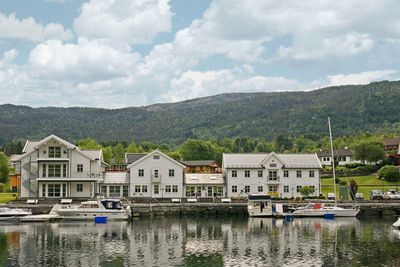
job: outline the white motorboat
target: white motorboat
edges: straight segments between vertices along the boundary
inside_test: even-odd
[[[248,195],[248,204],[247,208],[249,216],[252,217],[270,217],[273,215],[272,208],[271,196],[263,194],[250,194],[252,195]]]
[[[358,214],[359,210],[359,208],[353,208],[349,209],[343,208],[336,206],[325,206],[321,203],[316,203],[314,204],[310,204],[306,206],[295,209],[292,213],[293,217],[325,217],[329,216],[336,217],[354,217]]]
[[[394,223],[391,225],[394,227],[400,229],[400,217],[398,217],[398,220]]]
[[[53,207],[49,214],[42,214],[30,215],[22,217],[20,219],[21,222],[45,222],[54,221],[60,218],[60,217],[56,210],[57,210],[57,207]]]
[[[33,213],[29,210],[16,208],[12,208],[4,207],[5,208],[0,208],[0,221],[17,220],[22,217],[27,216],[32,214]]]
[[[69,206],[57,205],[52,209],[59,215],[60,219],[77,220],[94,220],[97,218],[105,218],[108,220],[127,220],[131,217],[131,212],[130,205],[126,208],[123,207],[119,199],[104,199],[102,200],[86,201],[77,206]]]

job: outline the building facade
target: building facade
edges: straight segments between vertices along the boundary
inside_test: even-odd
[[[334,150],[334,153],[335,163],[340,166],[353,163],[358,163],[361,161],[354,160],[353,157],[353,153],[350,149],[346,148],[344,149],[340,149]],[[317,153],[319,159],[322,165],[327,166],[331,166],[332,164],[332,160],[331,151],[329,150],[324,150],[326,151],[321,151]]]
[[[17,155],[12,158],[13,163],[16,167],[16,174],[21,174],[21,181],[20,196],[23,198],[35,197],[44,198],[60,198],[64,197],[81,198],[90,198],[96,196],[99,182],[102,181],[106,165],[103,161],[102,150],[83,150],[68,142],[54,135],[51,135],[39,142],[27,141],[21,155]]]
[[[277,197],[301,197],[300,189],[304,186],[310,186],[314,191],[313,195],[318,196],[320,193],[320,174],[321,164],[316,154],[277,154],[273,152],[269,154],[223,154],[223,159],[222,168],[226,183],[227,197],[245,197],[249,194],[253,194],[257,193],[268,194]]]
[[[156,150],[148,154],[136,157],[130,157],[136,160],[128,165],[129,176],[130,196],[133,197],[169,198],[178,198],[183,196],[184,165],[161,152]]]

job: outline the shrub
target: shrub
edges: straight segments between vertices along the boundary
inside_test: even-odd
[[[350,164],[345,164],[344,166],[349,169],[353,169],[359,167],[365,166],[365,164],[361,163],[348,163]]]
[[[398,169],[394,166],[390,165],[387,165],[378,170],[378,177],[381,178],[385,179],[387,181],[392,182],[396,182],[400,180],[400,173]]]
[[[306,196],[306,197],[312,193],[313,193],[313,192],[312,188],[308,186],[305,186],[300,189],[300,193],[304,196]]]
[[[347,185],[347,182],[343,180],[340,180],[339,183],[339,185]]]

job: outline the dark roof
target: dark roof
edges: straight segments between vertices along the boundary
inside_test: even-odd
[[[400,143],[400,137],[396,137],[394,138],[386,138],[383,140],[383,144],[386,146],[390,146],[399,145]]]
[[[180,162],[186,166],[206,166],[217,165],[214,160],[194,160],[190,161],[182,161]]]
[[[338,150],[334,150],[334,155],[337,156],[352,156],[352,151],[349,149],[336,149]],[[324,150],[326,151],[321,151],[317,153],[318,157],[331,157],[331,150]]]
[[[126,153],[125,156],[125,160],[128,165],[133,163],[134,162],[147,155],[147,153]]]

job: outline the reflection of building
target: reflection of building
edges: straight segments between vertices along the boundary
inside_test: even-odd
[[[259,153],[261,154],[223,154],[223,162],[222,166],[224,175],[226,180],[227,197],[243,196],[254,193],[266,193],[273,196],[284,197],[294,197],[301,196],[300,190],[304,186],[309,186],[314,191],[313,195],[320,195],[320,174],[321,164],[316,154],[277,154],[273,152],[269,154]]]
[[[107,165],[103,161],[103,157],[102,150],[83,150],[68,142],[54,135],[51,135],[40,141],[34,142],[28,140],[23,149],[23,154],[14,156],[11,160],[16,167],[16,173],[21,175],[21,198],[32,197],[55,198],[66,197],[79,197],[84,198],[93,197],[97,194],[98,182],[103,180],[103,173]]]

